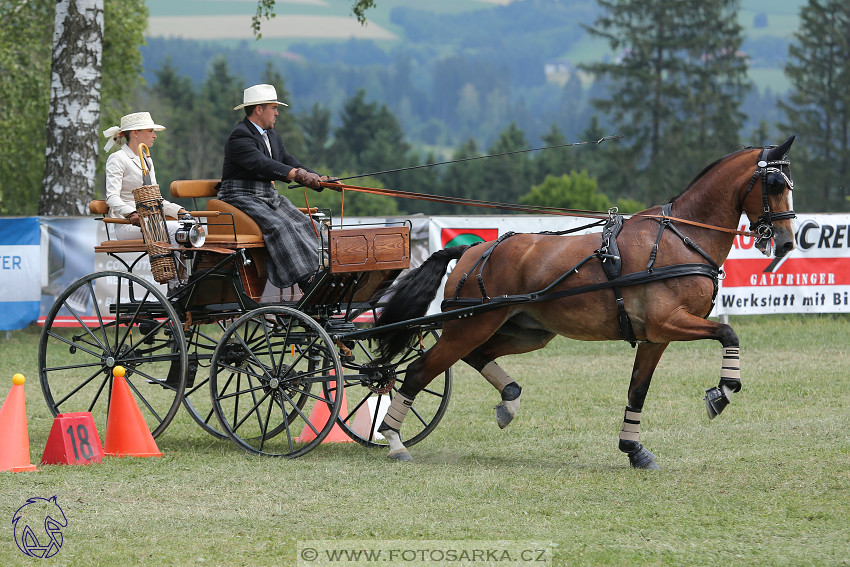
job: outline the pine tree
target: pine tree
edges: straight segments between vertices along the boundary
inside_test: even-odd
[[[604,12],[588,30],[594,36],[606,39],[617,56],[612,61],[589,64],[582,67],[608,83],[610,97],[592,100],[593,106],[604,113],[617,131],[626,137],[620,144],[637,170],[626,179],[630,186],[623,189],[655,201],[680,191],[707,162],[735,148],[743,118],[738,109],[749,87],[746,77],[746,60],[739,52],[743,32],[737,21],[738,0],[596,0]]]
[[[850,5],[844,0],[810,0],[801,10],[801,26],[789,48],[789,57],[784,71],[791,81],[793,88],[787,102],[780,101],[780,105],[787,118],[787,123],[781,125],[790,133],[796,133],[804,144],[794,153],[793,174],[798,183],[794,202],[800,210],[833,211],[850,209],[847,177],[850,172]]]

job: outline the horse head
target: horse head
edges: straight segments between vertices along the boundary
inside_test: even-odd
[[[761,150],[757,167],[741,201],[741,208],[750,221],[750,230],[756,234],[756,248],[768,256],[783,257],[795,248],[793,220],[795,216],[792,197],[793,183],[790,176],[790,162],[787,158],[788,152],[795,139],[793,135],[780,145],[766,147]],[[761,191],[751,191],[758,183]]]

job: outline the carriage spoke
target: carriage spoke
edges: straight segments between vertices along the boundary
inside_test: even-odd
[[[325,392],[335,392],[342,382],[342,369],[331,340],[315,320],[296,310],[282,306],[261,307],[239,318],[227,328],[213,355],[209,383],[212,394],[213,408],[226,434],[243,449],[257,454],[294,457],[305,453],[320,443],[332,426],[342,401]],[[319,422],[315,410],[320,404],[327,407],[332,419]],[[236,388],[231,381],[234,376]]]

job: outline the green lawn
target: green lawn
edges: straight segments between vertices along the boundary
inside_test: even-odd
[[[644,409],[641,440],[656,455],[661,471],[635,471],[616,447],[634,351],[625,343],[581,343],[559,339],[540,352],[503,359],[503,366],[524,386],[522,410],[509,428],[499,431],[492,414],[498,395],[482,378],[462,365],[455,368],[455,389],[447,416],[428,438],[412,448],[413,463],[388,462],[382,453],[351,444],[321,446],[304,457],[292,461],[248,456],[229,443],[206,437],[183,410],[157,442],[165,458],[113,458],[89,467],[41,466],[36,473],[1,473],[0,493],[6,529],[0,537],[0,565],[33,565],[15,546],[9,519],[28,497],[56,495],[68,519],[62,551],[50,561],[57,565],[295,565],[297,549],[317,540],[352,540],[376,546],[375,540],[440,541],[462,546],[464,540],[550,546],[555,565],[838,565],[850,563],[850,348],[850,318],[841,316],[732,318],[741,340],[744,389],[721,416],[709,423],[702,400],[704,389],[718,384],[720,344],[707,342],[673,344],[662,359]],[[32,460],[38,463],[52,422],[41,396],[36,370],[37,329],[27,329],[0,341],[0,394],[5,400],[14,372],[25,373]]]

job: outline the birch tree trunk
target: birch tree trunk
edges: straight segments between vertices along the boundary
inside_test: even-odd
[[[46,159],[41,198],[39,205],[39,215],[87,215],[87,203],[93,197],[98,144],[104,19],[104,0],[57,0],[56,5],[51,76],[50,110],[47,125]]]

